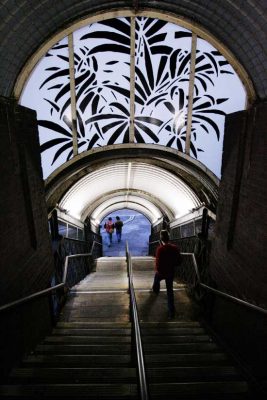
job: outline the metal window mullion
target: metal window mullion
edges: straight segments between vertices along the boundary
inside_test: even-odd
[[[69,62],[70,84],[71,107],[71,121],[72,125],[73,147],[73,154],[74,156],[78,154],[77,128],[77,122],[76,101],[75,80],[74,56],[74,54],[73,35],[72,33],[68,35]]]
[[[190,155],[191,130],[192,126],[192,115],[193,105],[194,89],[195,71],[196,55],[197,35],[193,33],[192,34],[191,52],[190,67],[190,77],[189,84],[188,101],[187,122],[186,136],[185,151],[186,154]]]
[[[135,17],[131,17],[131,28],[130,49],[130,128],[129,141],[130,143],[134,143],[134,128],[135,106]]]

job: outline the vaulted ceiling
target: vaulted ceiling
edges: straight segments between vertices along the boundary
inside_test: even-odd
[[[214,212],[216,206],[218,193],[218,178],[204,167],[203,164],[182,153],[178,155],[175,150],[156,145],[126,144],[99,148],[82,154],[66,163],[48,178],[46,182],[47,204],[51,208],[57,204],[62,211],[73,217],[83,221],[89,216],[98,224],[104,216],[114,211],[124,208],[134,209],[142,213],[153,223],[163,217],[173,221],[191,212],[191,210],[200,207],[203,202]]]

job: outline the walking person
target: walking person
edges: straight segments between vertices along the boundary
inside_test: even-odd
[[[119,216],[116,216],[116,220],[115,224],[116,234],[118,242],[122,241],[121,240],[122,231],[123,221],[121,221]]]
[[[108,221],[105,222],[104,227],[106,231],[107,235],[108,243],[108,247],[110,247],[112,243],[112,237],[114,230],[114,224],[111,217],[110,218],[109,216]]]
[[[160,290],[160,281],[164,279],[166,283],[167,294],[168,302],[168,315],[170,319],[173,319],[175,315],[174,297],[173,288],[173,283],[174,277],[175,267],[181,263],[181,257],[179,248],[175,245],[169,243],[169,235],[167,230],[162,230],[160,233],[160,237],[161,245],[157,248],[156,252],[155,273],[153,285],[152,289],[154,293],[158,294]]]

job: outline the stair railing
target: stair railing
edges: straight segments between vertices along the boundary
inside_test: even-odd
[[[200,275],[198,267],[194,253],[181,253],[181,255],[187,256],[191,256],[192,258],[193,263],[195,271],[195,274],[197,278],[197,281],[196,281],[198,285],[206,290],[211,292],[218,296],[223,297],[233,302],[237,303],[246,307],[267,315],[267,310],[261,307],[255,305],[239,298],[214,288],[202,282],[201,281]]]
[[[15,301],[8,303],[4,305],[0,306],[0,312],[2,312],[25,303],[42,296],[46,295],[54,291],[67,286],[67,276],[69,264],[69,260],[78,257],[87,257],[92,255],[93,254],[93,250],[95,245],[98,244],[102,246],[102,243],[95,241],[93,241],[93,242],[90,253],[77,254],[71,255],[66,256],[64,266],[63,274],[62,278],[62,282],[56,285],[52,286],[48,288],[34,293],[25,297],[23,297]]]
[[[136,298],[133,283],[132,261],[131,256],[129,251],[128,242],[126,242],[126,252],[127,270],[128,280],[130,299],[130,304],[132,324],[133,333],[136,349],[137,360],[138,372],[139,383],[140,395],[140,400],[149,400],[149,396],[147,383],[146,376],[144,358],[142,342],[141,337],[139,320],[137,306]]]

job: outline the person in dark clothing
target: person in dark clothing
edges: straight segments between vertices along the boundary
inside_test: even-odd
[[[164,279],[166,283],[167,294],[168,302],[168,308],[169,318],[174,318],[175,314],[174,298],[173,289],[173,281],[174,277],[175,267],[181,263],[181,257],[179,249],[177,246],[169,243],[169,235],[167,230],[162,230],[160,233],[160,237],[161,245],[157,248],[156,252],[155,273],[153,285],[152,289],[154,293],[158,294],[160,290],[160,281]]]
[[[116,220],[115,224],[116,234],[118,242],[122,241],[121,240],[121,236],[122,232],[123,221],[121,221],[119,216],[116,216]]]

